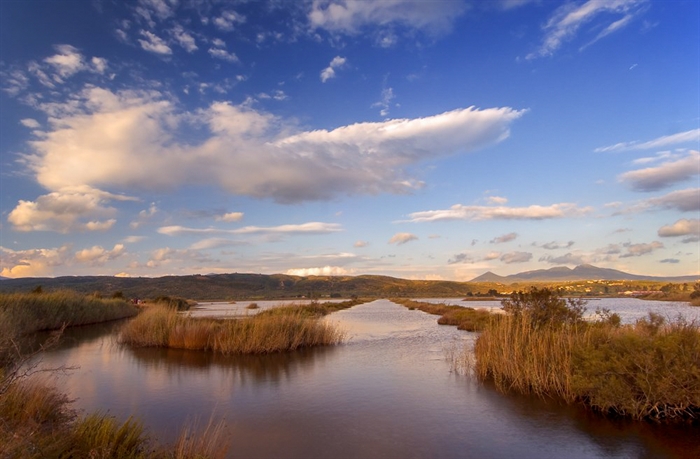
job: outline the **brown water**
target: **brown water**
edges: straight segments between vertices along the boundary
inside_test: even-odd
[[[473,341],[476,335],[436,324],[435,317],[381,300],[332,314],[328,319],[347,329],[350,339],[345,345],[269,356],[223,357],[200,352],[157,349],[133,349],[115,344],[115,333],[119,324],[85,327],[68,331],[63,345],[43,358],[46,365],[80,365],[79,369],[59,380],[60,387],[76,400],[76,406],[89,412],[100,410],[125,420],[131,414],[142,420],[153,434],[170,441],[188,419],[226,418],[231,457],[244,458],[695,458],[700,457],[700,427],[658,425],[605,419],[581,409],[521,396],[505,395],[454,372],[445,357],[445,349]]]

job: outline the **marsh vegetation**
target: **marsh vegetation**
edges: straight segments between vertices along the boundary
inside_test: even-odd
[[[0,294],[0,457],[17,458],[89,457],[110,458],[189,458],[222,457],[227,448],[223,436],[223,423],[211,423],[195,436],[191,435],[192,428],[185,428],[172,447],[159,446],[148,434],[139,422],[130,418],[122,423],[107,415],[98,413],[81,416],[71,407],[71,400],[48,382],[48,375],[69,370],[65,367],[45,368],[36,360],[43,351],[56,345],[65,327],[99,323],[133,316],[138,312],[137,308],[120,298],[106,299],[64,291],[46,293],[37,291],[27,294]],[[33,333],[46,330],[58,330],[38,346],[34,344]]]
[[[604,413],[626,416],[636,419],[675,420],[682,419],[697,420],[700,415],[700,332],[698,324],[680,318],[670,321],[657,314],[652,314],[629,325],[620,325],[619,317],[601,310],[596,321],[583,321],[584,304],[579,300],[565,300],[550,290],[533,288],[526,292],[517,292],[503,302],[506,315],[488,322],[474,345],[476,375],[482,380],[491,380],[501,390],[559,398],[571,403],[578,402]]]

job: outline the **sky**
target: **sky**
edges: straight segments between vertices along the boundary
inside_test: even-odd
[[[587,264],[639,274],[668,276],[700,274],[700,1],[614,0],[565,1],[531,0],[255,0],[77,0],[69,1],[1,0],[0,15],[0,275],[13,278],[76,275],[155,276],[236,272],[302,275],[385,275],[411,279],[467,281],[489,270],[502,275],[537,269]]]

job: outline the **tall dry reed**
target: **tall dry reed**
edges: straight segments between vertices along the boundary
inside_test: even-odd
[[[617,326],[605,322],[564,324],[552,323],[535,325],[527,313],[519,316],[509,315],[489,324],[476,342],[474,349],[476,375],[483,380],[492,380],[500,390],[560,398],[568,402],[581,402],[601,412],[632,417],[636,419],[651,418],[659,420],[682,419],[698,420],[700,413],[700,331],[698,325],[679,319],[667,324],[657,316],[651,315],[633,325]]]
[[[44,330],[55,330],[66,326],[83,325],[130,317],[137,314],[138,309],[123,299],[102,299],[66,290],[44,293],[0,293],[0,322],[12,327],[17,334],[26,334]]]
[[[260,314],[245,318],[229,320],[221,320],[206,318],[193,318],[181,315],[170,309],[155,306],[149,308],[123,327],[119,336],[119,342],[135,346],[150,347],[165,347],[182,349],[207,350],[223,354],[261,354],[292,350],[303,347],[337,344],[344,339],[344,333],[335,326],[321,321],[303,311],[288,310],[283,313]]]

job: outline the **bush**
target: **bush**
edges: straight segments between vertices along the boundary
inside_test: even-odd
[[[586,301],[581,298],[572,298],[564,299],[556,292],[547,288],[539,289],[533,287],[527,292],[520,291],[512,293],[510,297],[502,301],[503,310],[516,317],[527,315],[532,326],[536,328],[548,324],[574,324],[581,321],[586,310]]]

